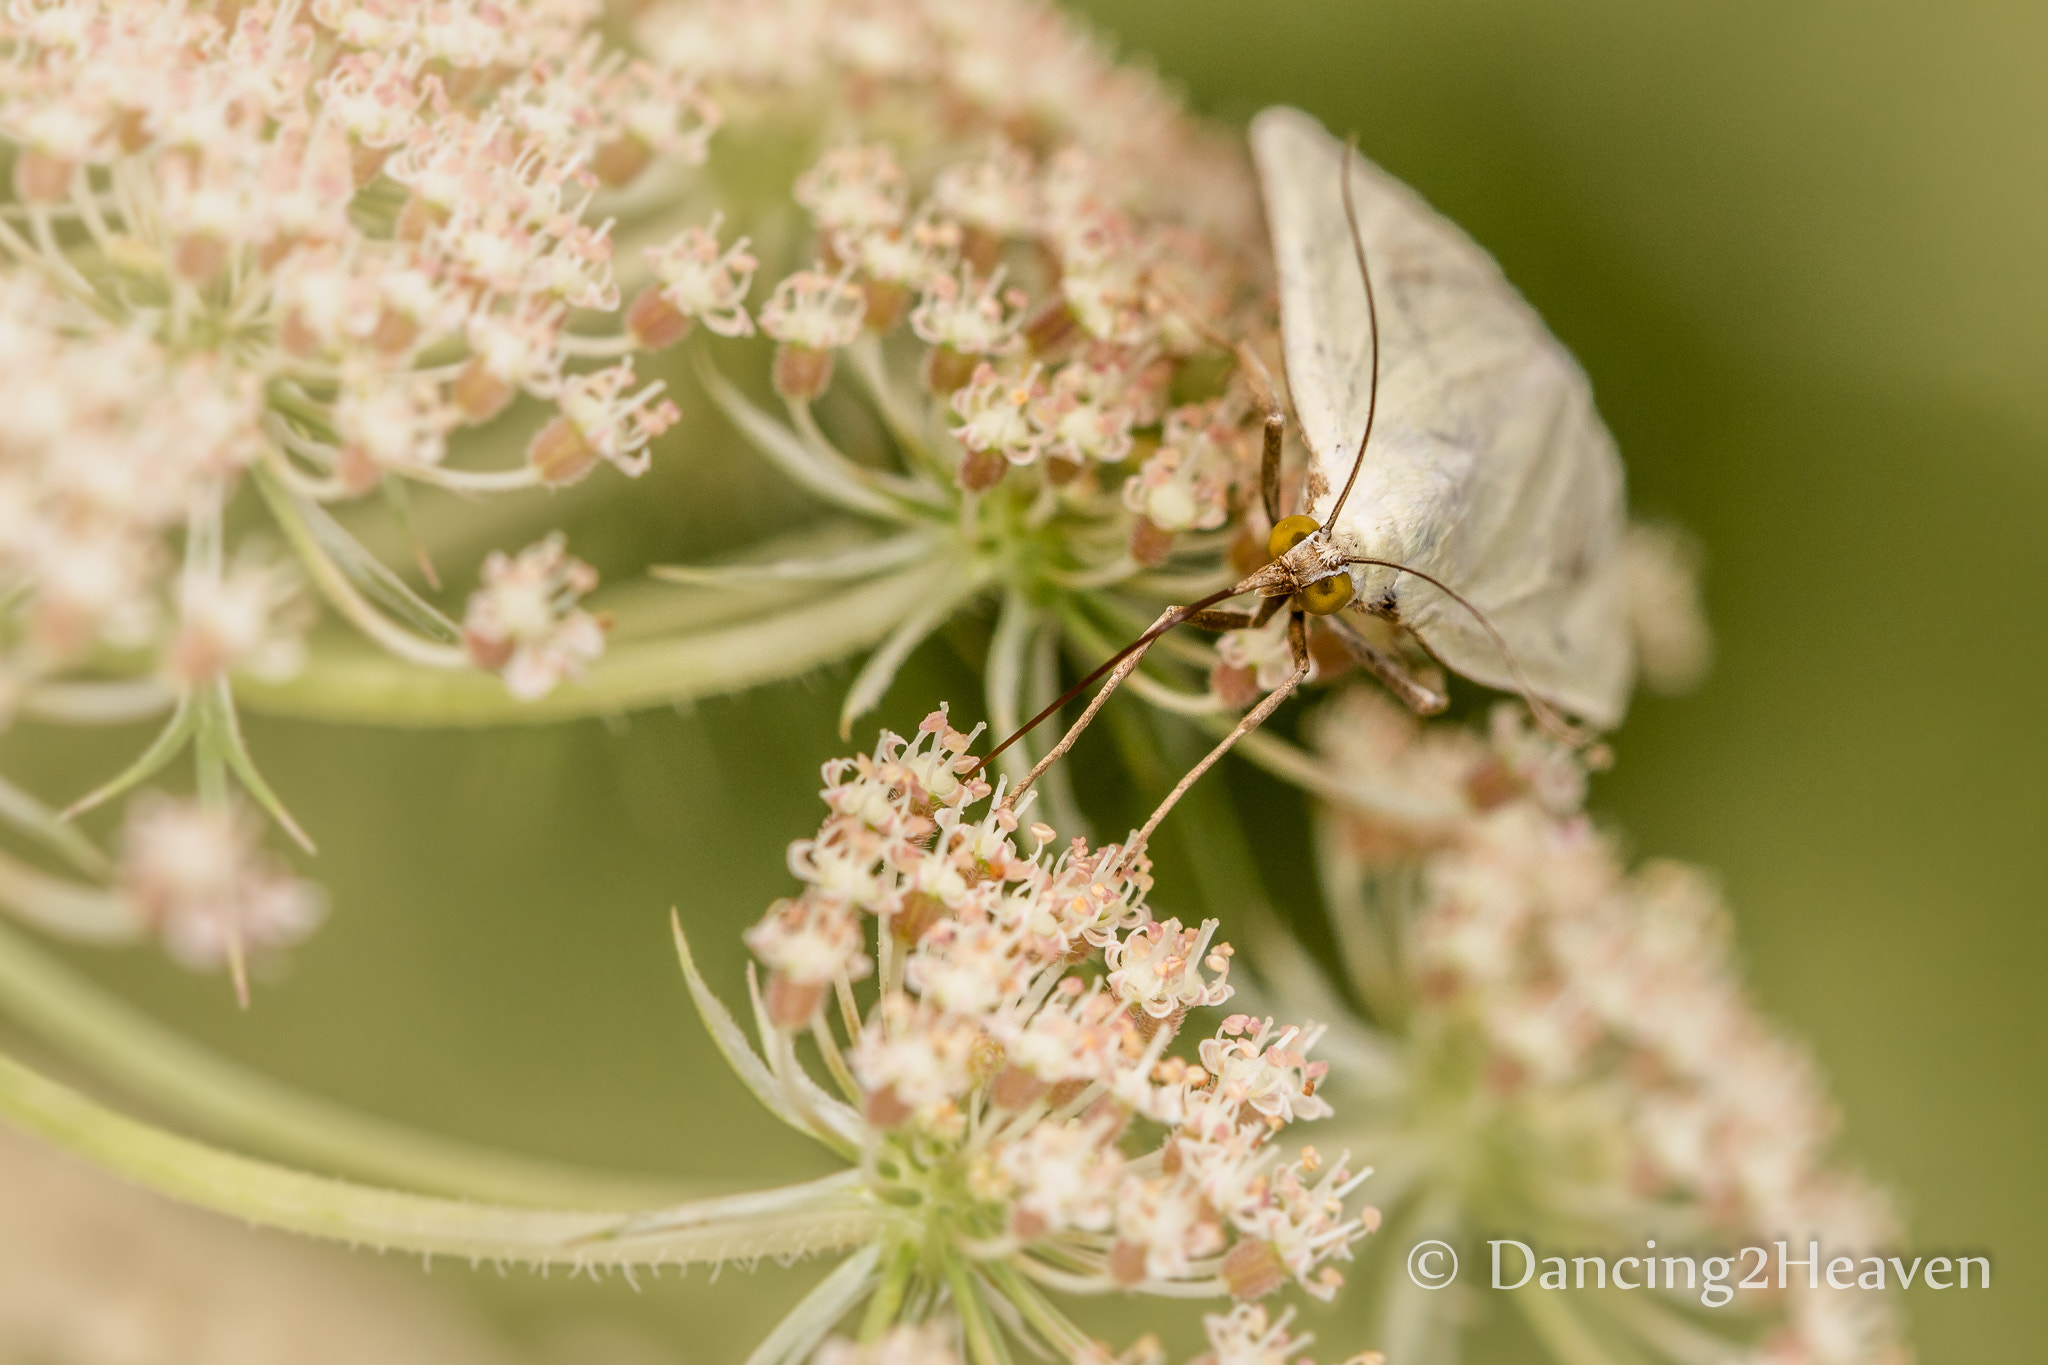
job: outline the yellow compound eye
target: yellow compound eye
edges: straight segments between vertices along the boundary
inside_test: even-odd
[[[1349,574],[1341,572],[1311,584],[1300,590],[1298,597],[1304,609],[1311,614],[1328,615],[1340,610],[1352,600],[1354,587]]]
[[[1320,529],[1319,524],[1312,517],[1297,514],[1282,519],[1273,528],[1270,534],[1268,546],[1269,552],[1274,558],[1278,558]]]

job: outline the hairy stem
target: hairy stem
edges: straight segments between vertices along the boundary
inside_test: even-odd
[[[410,667],[390,657],[363,649],[317,648],[299,677],[281,684],[239,683],[237,699],[252,709],[333,722],[412,727],[473,726],[553,722],[669,705],[794,677],[876,643],[911,612],[960,575],[957,566],[926,564],[804,602],[793,609],[703,631],[637,639],[616,644],[579,679],[529,703],[513,697],[499,678],[475,672],[445,673]]]
[[[704,1202],[685,1223],[682,1210],[666,1210],[666,1230],[628,1238],[615,1236],[620,1215],[608,1211],[528,1209],[415,1195],[316,1176],[209,1147],[122,1115],[0,1055],[0,1114],[27,1131],[154,1192],[264,1227],[393,1251],[541,1265],[654,1266],[812,1254],[870,1242],[882,1227],[883,1215],[840,1178],[815,1183],[818,1198],[762,1212],[759,1195]]]
[[[164,1115],[188,1124],[214,1138],[335,1172],[437,1194],[526,1205],[633,1208],[691,1194],[680,1182],[610,1175],[546,1163],[410,1130],[291,1089],[209,1053],[94,986],[12,932],[0,930],[0,1009],[42,1042]]]

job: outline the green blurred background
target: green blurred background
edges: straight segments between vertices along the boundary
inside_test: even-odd
[[[2048,1030],[2040,1015],[2048,969],[2048,723],[2038,695],[2048,652],[2048,8],[2037,4],[1428,0],[1254,5],[1224,0],[1099,0],[1082,8],[1225,120],[1280,100],[1309,107],[1485,242],[1585,363],[1629,460],[1637,509],[1685,523],[1704,539],[1719,663],[1696,696],[1639,703],[1595,800],[1642,852],[1685,856],[1724,876],[1759,995],[1780,1020],[1813,1042],[1835,1084],[1855,1157],[1904,1193],[1915,1251],[1991,1253],[1997,1274],[1990,1293],[1914,1293],[1910,1306],[1926,1362],[2038,1359],[2048,1260],[2032,1239],[2048,1221]],[[478,735],[341,730],[252,721],[253,739],[286,799],[320,839],[338,913],[245,1016],[217,980],[188,978],[150,954],[77,960],[221,1050],[332,1096],[456,1135],[583,1161],[743,1178],[788,1174],[813,1159],[723,1076],[689,1017],[666,941],[667,906],[682,903],[718,982],[738,982],[737,930],[787,887],[782,845],[815,824],[814,766],[840,748],[830,724],[844,672],[671,715]],[[689,1360],[739,1359],[769,1300],[789,1301],[807,1272],[667,1282],[650,1291],[442,1271],[436,1276],[516,1335],[539,1341],[619,1311],[658,1331],[688,1324]],[[721,518],[686,457],[639,493],[648,537],[701,555],[749,528]],[[902,724],[938,695],[969,696],[968,674],[936,647],[904,678],[887,719]],[[113,768],[126,746],[109,738],[88,769],[69,747],[58,786]],[[21,736],[15,761],[57,765],[55,747]]]

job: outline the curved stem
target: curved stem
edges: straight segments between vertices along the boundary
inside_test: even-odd
[[[10,826],[68,860],[75,868],[91,877],[103,878],[108,875],[110,865],[106,857],[75,825],[63,820],[39,800],[0,776],[0,822]]]
[[[81,942],[118,943],[133,941],[142,931],[137,914],[125,899],[113,891],[53,877],[0,853],[0,904],[26,923],[61,937]]]
[[[393,655],[413,665],[438,670],[469,671],[473,668],[464,649],[429,641],[397,625],[363,597],[314,536],[289,491],[277,486],[277,479],[259,468],[256,478],[279,525],[330,605],[368,638]]]
[[[884,424],[911,464],[944,483],[951,475],[934,457],[927,441],[922,417],[905,404],[899,391],[890,381],[879,338],[870,332],[857,339],[847,352],[854,372],[866,390]]]
[[[12,933],[0,928],[0,1010],[53,1049],[158,1111],[218,1139],[333,1171],[434,1193],[521,1204],[628,1208],[680,1197],[688,1190],[648,1177],[611,1176],[538,1161],[417,1132],[293,1090],[205,1051],[108,994]]]
[[[36,683],[21,698],[21,714],[35,720],[59,724],[104,725],[130,723],[159,715],[176,704],[178,693],[156,676],[122,680]]]
[[[880,703],[895,677],[912,652],[947,620],[960,605],[980,591],[990,577],[985,568],[941,563],[946,578],[903,618],[863,665],[843,700],[839,718],[841,739],[850,737],[853,722]]]
[[[745,1365],[778,1365],[807,1359],[830,1330],[874,1286],[880,1245],[871,1245],[846,1260],[812,1290],[750,1354]]]
[[[846,478],[938,513],[950,512],[953,501],[937,486],[920,479],[866,467],[849,458],[834,445],[819,426],[808,401],[786,400],[793,427],[820,464]]]
[[[739,1196],[728,1217],[719,1200],[697,1205],[698,1220],[657,1235],[616,1239],[617,1213],[583,1210],[535,1210],[414,1195],[314,1176],[213,1148],[135,1121],[0,1055],[0,1114],[32,1133],[152,1191],[261,1226],[389,1250],[541,1265],[652,1266],[810,1254],[870,1242],[882,1228],[883,1216],[840,1181],[819,1185],[817,1200],[770,1212],[758,1211],[758,1196]]]
[[[917,518],[904,505],[844,470],[820,461],[816,453],[794,432],[755,406],[722,374],[700,346],[690,353],[700,384],[717,407],[753,448],[804,489],[843,510],[894,522],[909,522]]]
[[[1036,613],[1022,592],[1013,588],[1003,598],[994,635],[988,648],[984,673],[985,697],[990,724],[997,735],[1007,735],[1017,728],[1021,718],[1020,703],[1024,682],[1026,656],[1036,624]],[[1007,751],[999,761],[1013,784],[1022,781],[1032,762],[1024,744]]]
[[[456,469],[439,466],[422,466],[399,471],[405,477],[417,482],[460,493],[497,493],[544,487],[544,481],[536,468],[529,464],[510,468],[485,470]]]
[[[750,587],[771,584],[803,584],[816,587],[819,583],[858,580],[932,556],[939,543],[930,532],[920,530],[864,542],[818,555],[747,559],[711,565],[653,565],[647,572],[655,579],[687,585]]]
[[[368,650],[317,652],[297,678],[281,684],[239,683],[237,700],[254,709],[329,721],[400,726],[485,725],[550,722],[668,705],[794,677],[874,644],[962,571],[950,563],[919,566],[777,613],[706,631],[634,640],[615,645],[578,680],[527,703],[512,697],[499,679],[479,673],[441,673],[412,668]]]

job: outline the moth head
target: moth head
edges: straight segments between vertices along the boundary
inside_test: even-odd
[[[1329,552],[1327,537],[1320,537],[1321,526],[1312,517],[1297,514],[1281,519],[1269,534],[1268,551],[1275,558],[1256,578],[1270,578],[1271,583],[1255,589],[1269,596],[1291,591],[1303,610],[1316,615],[1328,615],[1341,609],[1353,599],[1354,585],[1340,557]]]

